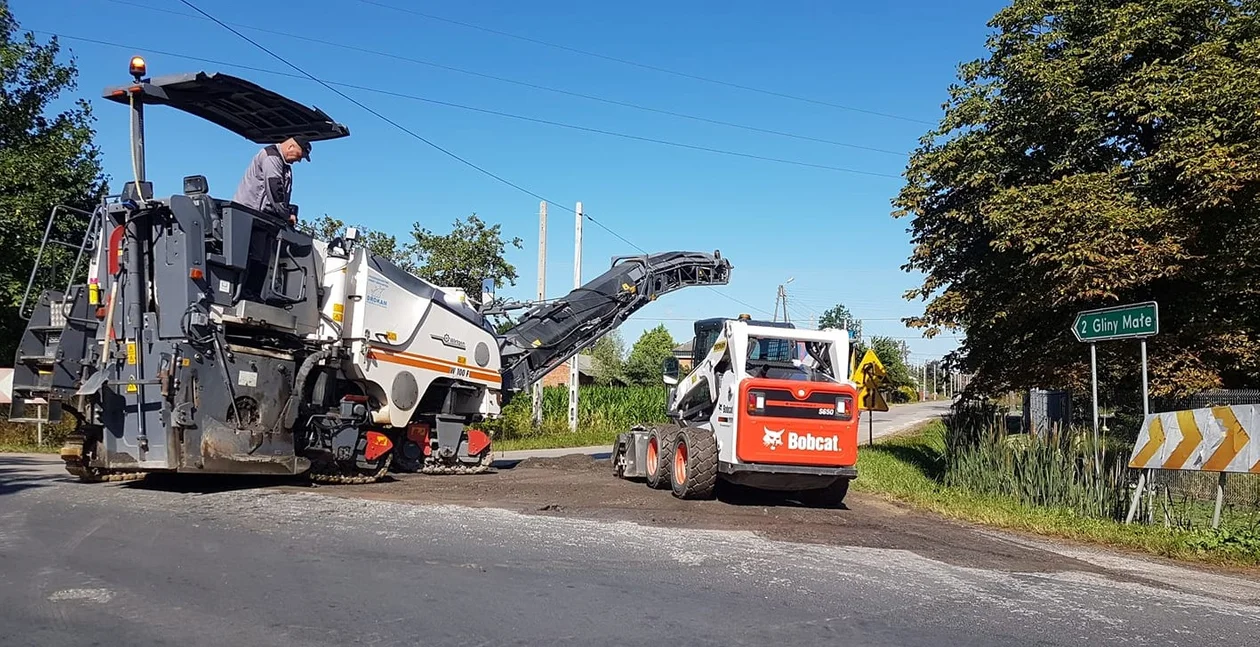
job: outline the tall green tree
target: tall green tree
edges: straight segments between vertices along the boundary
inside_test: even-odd
[[[908,386],[917,386],[917,381],[912,375],[907,363],[908,353],[905,344],[900,340],[882,336],[872,336],[871,341],[871,348],[879,359],[885,370],[886,374],[885,384],[893,387]]]
[[[402,268],[438,285],[462,288],[471,297],[480,299],[483,279],[492,279],[497,288],[514,284],[517,277],[516,268],[506,260],[505,251],[508,245],[520,250],[522,243],[520,238],[503,240],[500,225],[488,225],[474,214],[458,220],[448,234],[436,234],[417,223],[413,224],[412,241],[402,246],[395,236],[362,226],[358,227],[360,244]],[[326,241],[343,234],[348,223],[326,214],[314,220],[302,223],[301,228],[316,237]],[[510,325],[508,318],[503,324]]]
[[[624,384],[626,382],[625,371],[624,344],[618,331],[613,330],[601,338],[582,353],[592,356],[594,364],[595,379],[597,384],[606,385]]]
[[[397,237],[359,225],[349,225],[357,228],[360,237],[359,244],[364,245],[374,253],[408,271],[415,271],[415,266],[406,249],[398,245]],[[345,234],[348,225],[343,221],[325,214],[313,221],[301,224],[301,228],[318,239],[328,241]]]
[[[853,339],[862,339],[862,322],[854,317],[846,306],[842,303],[838,303],[819,316],[818,325],[820,329],[832,328],[849,330]]]
[[[92,112],[86,100],[67,101],[66,95],[76,89],[77,69],[73,55],[62,56],[62,48],[55,37],[41,43],[33,34],[21,32],[6,0],[0,0],[0,248],[6,251],[0,258],[0,362],[10,366],[25,323],[19,316],[18,308],[35,260],[51,209],[59,204],[91,211],[107,189],[94,136]],[[74,255],[63,249],[49,249],[45,255],[44,267],[52,271],[41,274],[32,295],[37,299],[42,288],[65,289]],[[86,227],[86,218],[70,215],[58,218],[57,239],[77,242]]]
[[[939,127],[926,134],[908,164],[905,184],[894,202],[894,216],[908,218],[915,248],[905,268],[924,273],[924,283],[906,296],[926,302],[924,314],[908,321],[931,336],[950,329],[966,333],[950,363],[976,375],[971,386],[989,390],[1038,386],[1082,388],[1089,384],[1088,351],[1069,332],[1075,311],[1150,298],[1160,302],[1161,335],[1151,340],[1152,389],[1156,393],[1256,384],[1260,375],[1260,119],[1260,4],[1255,0],[1016,0],[992,19],[987,56],[962,65]],[[1102,381],[1137,392],[1136,344],[1101,344]]]
[[[412,241],[406,248],[414,264],[415,271],[418,275],[439,285],[463,288],[471,297],[480,297],[483,279],[492,280],[496,288],[514,284],[518,275],[514,266],[505,259],[505,252],[508,245],[521,250],[522,240],[518,237],[504,241],[499,224],[488,225],[474,213],[463,219],[456,219],[449,234],[436,234],[418,223],[413,226]]]
[[[651,385],[659,384],[662,376],[662,367],[664,360],[672,354],[675,343],[669,331],[662,324],[644,332],[632,347],[625,368],[625,376],[632,384]]]

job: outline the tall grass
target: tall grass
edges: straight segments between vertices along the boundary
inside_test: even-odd
[[[1115,521],[1125,520],[1141,472],[1127,467],[1133,450],[1133,430],[1121,429],[1114,436],[1104,435],[1095,443],[1092,429],[1074,426],[1047,430],[1037,434],[1011,433],[997,422],[989,407],[962,404],[946,420],[939,478],[942,484],[983,495],[1001,496],[1023,505],[1062,509],[1078,517]],[[1216,483],[1216,474],[1155,471],[1155,482],[1139,503],[1137,519],[1186,530],[1209,528]],[[1224,525],[1260,531],[1260,484],[1243,475],[1234,478],[1232,503],[1224,509]],[[1188,488],[1195,482],[1207,483],[1210,487]]]
[[[579,436],[583,441],[599,444],[611,441],[616,435],[634,425],[665,422],[665,390],[660,387],[621,387],[583,386],[579,388],[578,409]],[[530,442],[548,438],[562,439],[573,437],[568,428],[568,388],[563,386],[543,388],[543,420],[541,426],[535,426],[531,419],[531,398],[528,392],[520,394],[504,407],[500,418],[482,425],[486,430],[495,432],[495,441],[521,441],[520,446],[535,444]]]

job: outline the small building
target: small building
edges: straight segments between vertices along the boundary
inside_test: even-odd
[[[673,355],[679,362],[681,370],[685,373],[691,370],[693,362],[693,344],[694,340],[690,340],[678,345],[673,348]]]
[[[594,361],[592,356],[580,354],[575,356],[577,363],[579,375],[579,385],[589,385],[595,382]],[[544,387],[553,386],[566,386],[569,380],[570,362],[566,361],[546,375],[541,382]]]

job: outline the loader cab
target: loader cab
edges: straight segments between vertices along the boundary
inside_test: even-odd
[[[751,325],[792,329],[796,327],[789,322],[776,322],[754,321],[747,315],[741,315],[735,319],[718,317],[696,321],[694,325],[694,335],[692,349],[692,367],[697,366],[708,354],[722,333],[725,322],[733,320],[745,321]],[[757,354],[782,354],[789,343],[783,340],[765,340],[770,343],[764,344],[764,350],[758,343]]]

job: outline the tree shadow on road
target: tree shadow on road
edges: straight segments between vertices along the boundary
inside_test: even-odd
[[[65,480],[66,474],[47,473],[48,461],[20,456],[4,456],[0,463],[0,496],[11,494],[30,489],[49,486],[57,481]]]
[[[265,476],[223,474],[185,474],[151,473],[142,480],[126,484],[127,488],[183,494],[211,494],[254,489],[264,489],[282,486],[308,485],[309,481],[305,478],[285,475]]]

